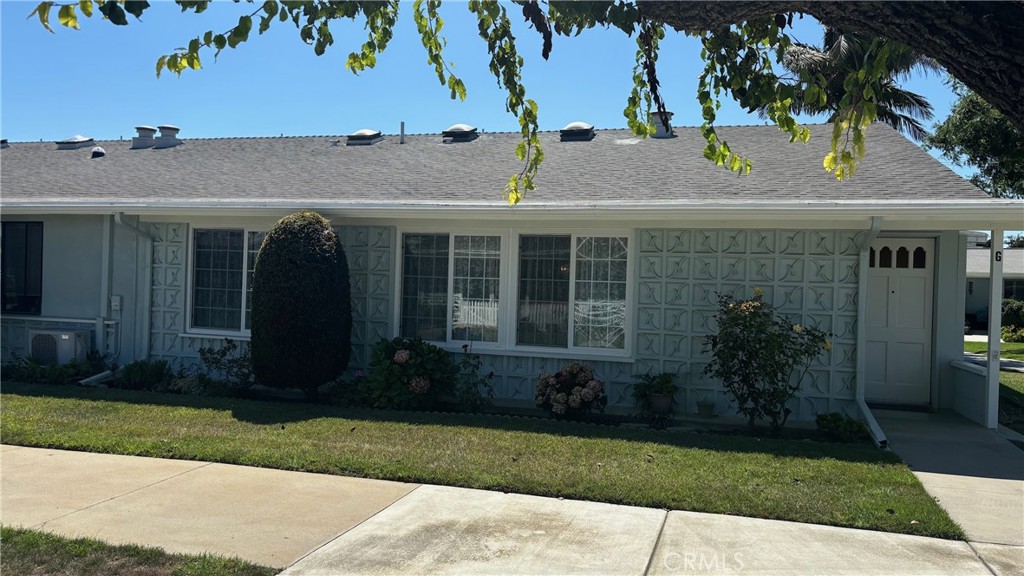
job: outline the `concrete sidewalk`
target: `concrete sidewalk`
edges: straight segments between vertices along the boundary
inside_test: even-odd
[[[853,574],[962,575],[1019,574],[1022,563],[1002,554],[986,564],[969,543],[778,521],[622,506],[437,486],[419,485],[204,463],[2,446],[2,520],[5,525],[29,527],[71,536],[161,547],[172,552],[206,552],[239,557],[270,566],[287,567],[286,575],[401,574],[658,574],[703,573],[726,574]]]

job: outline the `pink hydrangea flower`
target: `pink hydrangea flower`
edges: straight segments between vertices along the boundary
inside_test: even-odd
[[[393,359],[394,363],[399,364],[404,364],[410,360],[411,354],[409,350],[404,349],[400,349],[394,354]]]
[[[419,395],[425,394],[430,388],[430,382],[427,378],[418,377],[410,380],[408,384],[409,388],[414,394]]]

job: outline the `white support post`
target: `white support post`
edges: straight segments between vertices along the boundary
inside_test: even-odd
[[[1001,309],[1003,290],[1003,230],[993,229],[991,233],[990,264],[990,284],[988,326],[987,389],[986,426],[991,429],[998,429],[998,415],[1001,339]]]

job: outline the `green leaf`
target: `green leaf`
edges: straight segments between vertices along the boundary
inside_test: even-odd
[[[87,17],[91,17],[93,13],[93,4],[92,0],[79,0],[79,7],[84,15]]]
[[[141,18],[142,13],[150,6],[149,2],[144,0],[127,0],[124,4],[124,9],[138,19]]]
[[[162,71],[166,65],[168,56],[164,55],[159,57],[156,66],[156,75],[158,79],[161,75]]]
[[[79,27],[74,5],[65,5],[60,7],[58,15],[59,23],[64,26],[75,29],[79,29]]]
[[[38,15],[41,24],[44,28],[52,33],[54,32],[49,24],[49,16],[50,10],[53,4],[52,2],[42,2],[36,6],[36,8],[27,16],[30,18],[34,15]]]
[[[517,157],[519,161],[524,161],[526,156],[527,150],[527,143],[524,141],[520,141],[517,146],[515,152]]]
[[[824,169],[829,172],[831,172],[836,169],[838,165],[838,161],[837,156],[835,152],[831,152],[825,156],[823,162]]]
[[[128,24],[125,12],[116,0],[108,0],[100,7],[100,11],[112,24],[116,25],[123,26]]]
[[[225,36],[221,34],[219,34],[214,37],[214,44],[218,52],[224,49],[227,44],[227,40]]]

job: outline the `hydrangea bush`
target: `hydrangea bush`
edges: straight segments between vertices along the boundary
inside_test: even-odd
[[[376,344],[371,354],[369,372],[361,384],[362,396],[369,405],[378,408],[414,409],[430,409],[441,396],[452,395],[459,368],[452,360],[448,352],[419,338],[409,339],[399,337],[392,340],[383,339]]]
[[[768,420],[775,431],[779,430],[785,423],[791,411],[785,405],[796,393],[813,360],[833,348],[828,335],[821,330],[795,323],[777,312],[773,306],[763,300],[763,291],[755,288],[753,298],[737,301],[732,296],[719,294],[717,316],[718,334],[705,336],[705,351],[710,353],[711,361],[704,369],[705,374],[721,381],[736,403],[738,413],[747,417],[752,427],[758,419]]]
[[[554,416],[572,418],[587,414],[596,409],[602,413],[607,403],[603,382],[595,378],[593,369],[579,362],[572,362],[554,374],[542,373],[538,378],[536,389],[536,405],[546,410]]]

